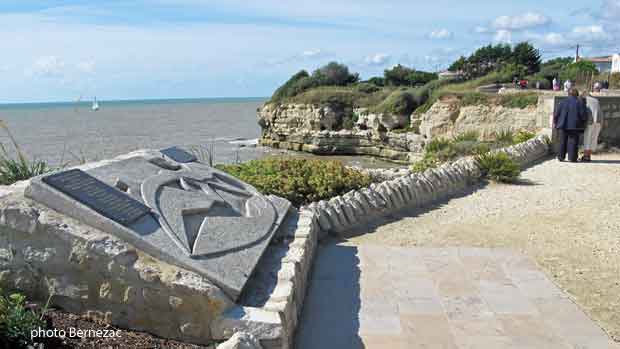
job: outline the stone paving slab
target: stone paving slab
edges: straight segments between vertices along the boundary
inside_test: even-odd
[[[328,244],[319,249],[308,294],[297,335],[296,347],[300,349],[358,348],[377,349],[391,348],[474,349],[484,348],[531,349],[545,348],[572,349],[603,349],[619,347],[537,268],[531,260],[517,253],[504,249],[464,248],[405,248],[370,245],[355,246],[344,244]]]

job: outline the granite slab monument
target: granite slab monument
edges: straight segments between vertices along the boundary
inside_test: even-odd
[[[120,238],[149,254],[166,262],[192,270],[208,278],[232,298],[237,299],[274,234],[290,208],[290,202],[277,197],[263,195],[251,186],[223,172],[199,162],[194,155],[178,147],[173,147],[157,151],[145,152],[93,168],[65,170],[33,179],[24,194],[28,197],[74,219]]]

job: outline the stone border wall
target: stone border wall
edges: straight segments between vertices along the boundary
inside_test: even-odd
[[[284,349],[293,348],[294,335],[304,302],[305,294],[314,256],[318,241],[319,229],[317,218],[314,212],[303,209],[299,211],[292,210],[258,264],[246,287],[247,292],[242,295],[237,306],[226,312],[211,325],[211,332],[215,340],[228,339],[236,333],[245,332],[257,338],[264,349]]]
[[[434,169],[429,169],[422,173],[410,174],[394,179],[375,184],[371,184],[368,188],[352,191],[340,196],[310,204],[306,209],[316,213],[320,229],[319,239],[323,239],[329,233],[340,233],[356,227],[389,213],[393,213],[405,208],[423,207],[443,199],[459,194],[468,187],[480,181],[481,173],[479,166],[473,158],[463,158],[453,162]],[[523,167],[547,155],[549,151],[549,146],[545,136],[541,135],[531,140],[512,146],[494,151],[506,153]]]

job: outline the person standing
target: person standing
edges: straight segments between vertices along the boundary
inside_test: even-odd
[[[589,91],[583,91],[582,96],[585,98],[587,111],[587,123],[584,134],[584,154],[581,161],[586,162],[590,162],[592,153],[597,151],[598,143],[598,138],[602,127],[603,115],[600,109],[600,104],[598,100],[591,95]]]
[[[553,121],[553,126],[557,129],[560,146],[558,156],[558,160],[563,162],[568,154],[569,161],[573,162],[577,162],[578,154],[578,145],[580,133],[583,132],[583,126],[587,119],[587,112],[583,101],[577,97],[579,97],[578,89],[572,88],[568,91],[570,95],[560,103],[554,112]]]
[[[559,85],[559,81],[558,83],[557,77],[554,77],[553,81],[552,82],[552,87],[553,91],[558,91],[560,90]]]
[[[572,83],[571,81],[567,79],[564,84],[564,90],[565,92],[569,92],[572,87]]]

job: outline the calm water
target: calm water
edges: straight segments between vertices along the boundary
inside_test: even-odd
[[[264,156],[265,150],[260,148],[240,148],[236,141],[257,139],[260,135],[260,129],[256,121],[256,109],[265,101],[261,99],[202,99],[198,100],[174,100],[120,101],[100,102],[100,109],[96,112],[91,110],[90,103],[61,103],[0,105],[0,119],[4,120],[22,148],[29,156],[43,159],[55,164],[66,161],[75,162],[85,158],[90,160],[107,158],[141,148],[160,148],[176,145],[191,147],[204,147],[212,143],[215,151],[217,162],[231,162],[237,157],[243,160]],[[8,139],[6,134],[1,134],[0,139],[6,146]]]
[[[147,100],[143,101],[101,101],[99,111],[92,111],[90,103],[53,103],[0,105],[0,119],[5,122],[23,150],[30,157],[45,160],[51,164],[72,163],[109,158],[141,148],[161,148],[176,145],[192,148],[213,147],[216,163],[228,163],[258,158],[271,154],[279,154],[283,152],[260,147],[239,147],[246,141],[256,140],[260,135],[260,128],[257,123],[256,110],[265,100],[256,98],[240,99]],[[336,157],[350,164],[374,167],[392,166],[363,157]],[[9,140],[4,131],[0,131],[0,142],[9,147]]]

